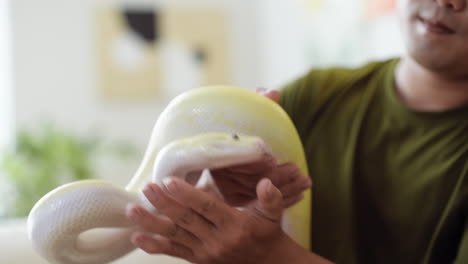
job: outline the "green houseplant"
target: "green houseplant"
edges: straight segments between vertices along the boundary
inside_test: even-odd
[[[4,175],[4,179],[1,197],[8,198],[0,202],[0,218],[13,217],[22,217],[27,215],[35,202],[48,192],[58,186],[68,182],[87,179],[96,177],[96,159],[103,155],[116,155],[120,158],[128,157],[136,153],[133,147],[125,143],[104,144],[102,139],[96,136],[88,137],[79,137],[68,132],[61,130],[50,124],[46,124],[38,131],[22,131],[18,132],[14,149],[3,152],[0,156],[0,170]]]

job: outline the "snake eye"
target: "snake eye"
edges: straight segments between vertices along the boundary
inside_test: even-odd
[[[239,140],[239,136],[237,134],[233,134],[232,137],[234,140]]]

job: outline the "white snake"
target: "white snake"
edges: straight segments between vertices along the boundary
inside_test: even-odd
[[[303,148],[293,124],[285,112],[275,103],[264,97],[240,88],[224,86],[214,86],[190,90],[172,100],[159,117],[153,129],[150,141],[141,165],[125,189],[102,180],[89,180],[70,183],[51,191],[38,201],[30,213],[28,220],[28,228],[29,236],[37,252],[51,263],[70,264],[97,264],[110,262],[134,250],[134,246],[130,243],[129,235],[137,228],[125,216],[126,207],[133,203],[139,203],[149,209],[153,209],[141,193],[142,186],[151,181],[161,185],[164,178],[168,176],[186,177],[189,173],[247,163],[257,160],[268,151],[280,162],[295,162],[304,175],[308,174]],[[305,247],[309,247],[310,235],[310,195],[306,192],[305,199],[285,212],[283,227],[295,240]]]

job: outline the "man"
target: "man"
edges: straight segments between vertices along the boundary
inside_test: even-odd
[[[257,199],[241,212],[203,192],[175,179],[167,185],[168,193],[151,184],[145,191],[146,196],[168,217],[158,217],[138,208],[129,209],[129,216],[139,225],[161,236],[151,237],[136,232],[132,241],[146,252],[169,254],[197,263],[327,263],[331,261],[341,263],[468,263],[468,6],[467,0],[400,0],[398,5],[402,29],[408,52],[403,58],[370,64],[356,70],[344,69],[315,70],[282,89],[280,103],[294,121],[305,146],[310,172],[314,180],[312,253],[300,247],[284,234],[279,225],[283,204],[282,193],[294,198],[304,189],[305,183],[295,185],[296,192],[289,192],[278,182],[288,171],[275,168],[265,171],[269,179],[262,179],[256,187]],[[268,97],[279,97],[278,93],[267,93]],[[194,205],[190,208],[184,207],[188,200]],[[190,225],[180,220],[190,218]],[[202,218],[192,212],[203,212]]]

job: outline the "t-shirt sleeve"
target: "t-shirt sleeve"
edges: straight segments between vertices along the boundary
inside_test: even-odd
[[[307,119],[301,117],[300,113],[306,110],[306,105],[311,105],[313,96],[310,88],[307,82],[307,76],[303,76],[295,80],[280,88],[281,97],[280,104],[285,111],[286,111],[297,127],[302,121]]]
[[[356,70],[340,67],[324,69],[313,69],[301,77],[280,88],[281,95],[280,104],[290,117],[295,125],[301,137],[307,134],[309,129],[313,129],[313,123],[315,119],[322,111],[326,110],[329,104],[338,100],[343,95],[346,90],[356,86],[360,80],[366,81],[368,76],[374,72],[378,63],[371,63],[364,67]]]
[[[343,78],[347,74],[343,74],[345,70],[330,68],[332,69],[316,69],[312,70],[303,76],[291,82],[280,88],[281,95],[280,104],[290,117],[295,125],[300,135],[302,136],[306,135],[311,128],[314,117],[325,106],[327,101],[332,98],[343,87],[342,82]]]
[[[317,71],[312,71],[307,74],[291,82],[280,88],[281,95],[280,104],[290,117],[298,130],[299,134],[303,134],[307,130],[308,122],[312,119],[311,115],[313,114],[316,103],[318,91],[320,88],[320,78],[322,74]]]

